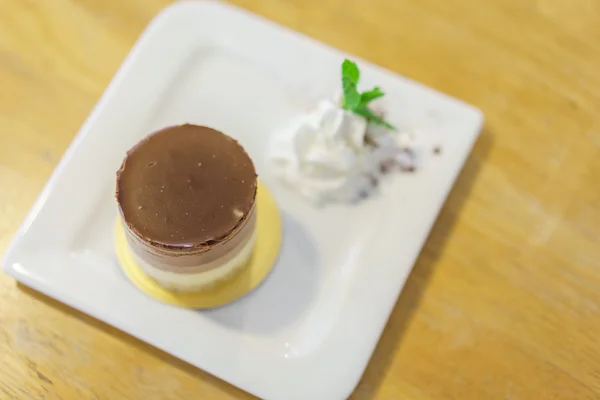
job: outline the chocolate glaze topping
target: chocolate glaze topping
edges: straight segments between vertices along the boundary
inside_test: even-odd
[[[117,186],[116,197],[123,220],[131,232],[143,241],[166,248],[195,248],[213,245],[229,238],[253,211],[257,187],[256,173],[253,163],[242,147],[235,140],[216,130],[206,127],[186,124],[163,129],[145,138],[130,150],[117,173]]]

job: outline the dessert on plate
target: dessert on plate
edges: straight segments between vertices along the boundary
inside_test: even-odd
[[[370,195],[386,173],[396,169],[409,172],[415,170],[419,156],[419,143],[412,133],[398,129],[383,118],[383,114],[371,108],[372,102],[384,96],[384,92],[378,87],[362,92],[357,91],[361,72],[353,61],[345,60],[342,65],[342,97],[335,100],[326,99],[319,101],[314,109],[294,119],[286,129],[276,135],[271,152],[275,172],[283,182],[309,200],[317,204],[332,202],[354,202]]]
[[[174,291],[195,291],[204,289],[235,274],[246,266],[253,253],[257,218],[255,208],[257,193],[257,175],[252,160],[238,142],[217,130],[202,126],[186,124],[162,129],[143,139],[128,152],[117,174],[116,197],[129,250],[137,265],[161,286]]]

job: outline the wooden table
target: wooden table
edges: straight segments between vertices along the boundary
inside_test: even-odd
[[[401,296],[354,399],[600,399],[600,116],[600,2],[595,0],[235,0],[238,5],[481,107],[487,116],[486,127],[447,202]],[[169,1],[153,0],[0,0],[0,253],[4,249],[64,151],[146,23]],[[247,399],[251,396],[115,329],[30,290],[1,275],[0,280],[0,399]]]

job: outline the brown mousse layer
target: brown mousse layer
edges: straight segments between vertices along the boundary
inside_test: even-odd
[[[131,250],[141,259],[156,267],[168,270],[192,273],[202,269],[202,264],[210,263],[214,268],[215,260],[226,259],[253,236],[255,221],[255,203],[257,187],[257,175],[252,161],[239,143],[221,132],[207,127],[186,124],[163,129],[142,140],[128,152],[117,174],[116,197]]]

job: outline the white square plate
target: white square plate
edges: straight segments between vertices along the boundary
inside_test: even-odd
[[[334,93],[339,86],[339,67],[346,54],[231,6],[205,1],[177,3],[158,15],[139,40],[59,164],[13,241],[4,261],[5,271],[21,282],[108,323],[264,399],[345,399],[357,384],[413,264],[446,197],[479,132],[483,117],[479,110],[352,56],[361,67],[364,87],[378,85],[388,93],[384,100],[390,122],[436,135],[443,145],[443,154],[429,159],[417,173],[396,175],[385,184],[380,194],[358,205],[314,208],[277,184],[269,170],[266,155],[268,138],[319,96]],[[113,224],[116,212],[113,196],[115,173],[127,149],[148,133],[164,126],[186,122],[210,125],[236,137],[254,158],[259,174],[278,200],[284,221],[284,242],[277,266],[262,286],[241,300],[219,309],[201,312],[160,304],[132,287],[120,269],[113,251]]]

